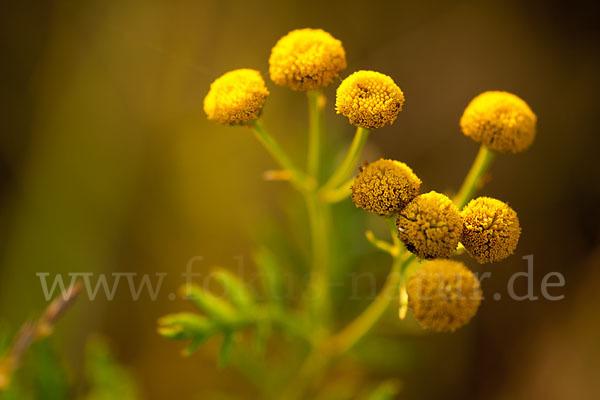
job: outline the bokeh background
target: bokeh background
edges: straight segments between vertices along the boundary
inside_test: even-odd
[[[334,369],[331,379],[354,391],[357,384],[392,378],[402,384],[401,398],[544,399],[600,399],[600,320],[597,308],[600,300],[599,191],[598,149],[600,76],[599,25],[592,4],[558,1],[300,1],[209,1],[85,1],[4,2],[0,8],[0,128],[0,323],[14,330],[46,305],[36,272],[108,272],[169,273],[157,300],[132,301],[128,290],[118,290],[114,301],[81,299],[60,325],[53,340],[76,382],[87,337],[101,333],[138,382],[142,398],[258,398],[258,392],[233,368],[217,369],[214,358],[219,342],[210,342],[191,358],[180,356],[181,345],[159,337],[155,332],[156,318],[186,306],[165,296],[182,283],[179,275],[193,256],[205,257],[194,267],[201,272],[216,264],[235,269],[242,261],[250,270],[256,242],[275,235],[278,229],[295,239],[299,265],[307,246],[303,233],[289,230],[289,217],[299,205],[285,184],[262,181],[262,172],[274,165],[247,129],[221,127],[206,121],[201,104],[211,81],[227,70],[243,67],[259,69],[267,77],[269,51],[280,36],[297,27],[321,27],[343,41],[349,64],[344,76],[357,69],[372,69],[391,75],[406,94],[405,108],[394,125],[373,132],[363,158],[390,157],[409,163],[425,183],[424,190],[456,191],[478,148],[460,133],[457,121],[470,98],[485,90],[507,90],[525,98],[539,118],[536,144],[524,154],[498,157],[484,193],[509,202],[518,212],[524,230],[515,256],[501,263],[482,266],[469,264],[476,272],[493,272],[483,287],[488,296],[472,324],[452,335],[423,334],[411,320],[399,324],[393,310],[377,328],[378,338],[365,340],[345,364]],[[304,152],[306,123],[305,97],[269,83],[271,94],[264,110],[265,123],[298,160]],[[553,291],[566,297],[560,301],[493,301],[491,293],[505,293],[509,276],[528,267],[522,256],[534,254],[534,288],[538,296],[543,275],[554,270],[565,275],[566,285]],[[375,271],[382,283],[389,261],[364,244],[363,230],[349,233],[358,270]],[[333,84],[325,114],[332,160],[345,147],[354,130],[333,110]],[[352,301],[340,311],[341,317],[354,315],[363,305]],[[517,293],[525,293],[528,284],[518,279]],[[363,218],[362,224],[372,229],[378,221]]]

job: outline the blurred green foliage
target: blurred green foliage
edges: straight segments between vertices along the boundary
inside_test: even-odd
[[[88,394],[83,396],[82,399],[87,400],[135,400],[140,398],[138,392],[137,385],[130,371],[116,361],[105,340],[99,338],[95,338],[89,341],[86,351],[86,373],[87,381],[90,387]]]
[[[129,370],[117,362],[104,339],[97,337],[88,341],[85,356],[85,375],[81,376],[65,365],[65,361],[58,353],[50,337],[34,342],[22,361],[22,365],[12,374],[10,384],[5,391],[0,390],[0,400],[67,400],[71,399],[92,400],[136,400],[140,398],[136,382]],[[0,354],[7,349],[10,342],[7,332],[1,332],[0,337]]]

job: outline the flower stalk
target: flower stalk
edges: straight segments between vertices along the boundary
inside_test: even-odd
[[[310,307],[317,337],[325,330],[329,320],[331,311],[328,268],[329,262],[329,234],[328,219],[329,212],[327,204],[322,202],[315,191],[309,191],[304,195],[308,213],[312,255],[311,262],[309,288]],[[307,165],[307,174],[319,183],[322,124],[322,92],[318,90],[307,91],[309,118],[308,146]]]
[[[380,292],[372,303],[352,322],[338,334],[333,339],[335,352],[340,355],[345,353],[351,349],[355,344],[367,334],[383,314],[392,300],[401,280],[401,269],[413,258],[412,254],[405,254],[405,257],[395,256],[393,262],[392,267],[384,285]]]
[[[255,120],[249,125],[256,137],[279,165],[285,170],[290,172],[290,181],[298,188],[304,190],[309,188],[314,185],[313,180],[297,169],[287,155],[281,148],[271,135],[267,132],[259,120]]]
[[[457,206],[459,210],[463,208],[473,196],[478,189],[480,188],[482,179],[490,167],[495,157],[495,152],[487,147],[488,146],[481,145],[477,155],[460,189],[454,200],[455,205]]]
[[[323,187],[322,190],[323,192],[334,189],[341,185],[348,177],[356,166],[363,148],[369,135],[369,130],[361,127],[357,127],[352,143],[344,159],[331,177]]]
[[[393,241],[393,247],[390,253],[393,258],[392,266],[384,285],[375,299],[362,313],[336,335],[332,339],[332,346],[336,355],[341,355],[347,352],[367,334],[381,317],[391,302],[396,297],[393,293],[399,293],[399,286],[403,279],[403,274],[405,267],[409,265],[414,258],[414,254],[404,251],[396,233],[396,229],[393,217],[385,219],[388,224]]]
[[[319,179],[320,153],[321,144],[322,118],[322,109],[324,104],[321,100],[322,94],[321,90],[313,90],[307,92],[309,119],[309,125],[307,159],[307,173],[318,181]]]
[[[354,176],[342,184],[337,188],[329,190],[322,190],[320,194],[321,199],[326,202],[331,203],[337,203],[343,201],[351,195],[351,190],[354,180]]]
[[[325,330],[329,320],[331,306],[330,302],[329,267],[329,225],[328,221],[329,217],[329,207],[324,203],[320,202],[315,192],[309,192],[305,196],[309,220],[309,225],[312,251],[308,299],[310,303],[311,314],[313,317],[314,323],[317,328],[316,336],[320,335],[321,331]]]

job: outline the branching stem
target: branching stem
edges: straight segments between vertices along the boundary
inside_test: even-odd
[[[344,159],[327,183],[323,186],[322,190],[326,191],[334,189],[341,185],[344,182],[355,167],[359,159],[360,155],[368,137],[370,130],[359,127],[357,129],[351,145]]]
[[[290,179],[297,188],[301,190],[306,190],[315,187],[314,180],[296,168],[287,155],[269,133],[263,127],[259,120],[255,120],[250,126],[256,137],[262,144],[280,166],[291,174],[291,178]]]

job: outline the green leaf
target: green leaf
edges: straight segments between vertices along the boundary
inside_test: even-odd
[[[31,354],[32,360],[35,397],[40,399],[57,400],[65,400],[69,398],[68,387],[68,379],[65,369],[58,356],[46,338],[33,344],[31,348]]]
[[[181,289],[182,295],[193,302],[196,306],[206,313],[208,317],[209,317],[227,325],[232,324],[238,321],[239,317],[236,311],[230,303],[220,298],[196,285],[190,284],[192,285],[184,285]]]
[[[242,310],[250,309],[254,304],[254,298],[246,284],[243,282],[230,272],[222,268],[219,268],[214,271],[212,275],[217,282],[222,286],[225,292],[224,295],[231,299],[231,302]]]
[[[197,340],[204,339],[218,332],[218,326],[204,316],[193,313],[181,312],[183,313],[170,314],[163,317],[158,320],[158,333],[163,336],[171,339],[180,340],[192,339]]]

